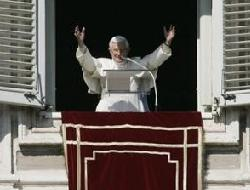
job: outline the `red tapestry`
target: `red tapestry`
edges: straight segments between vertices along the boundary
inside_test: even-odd
[[[202,121],[200,112],[149,112],[143,113],[137,112],[133,113],[119,112],[81,112],[67,111],[62,113],[63,130],[68,173],[69,190],[202,190]]]

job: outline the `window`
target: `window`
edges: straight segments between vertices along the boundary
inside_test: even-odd
[[[45,12],[45,8],[47,0],[0,0],[0,102],[18,105],[45,106],[45,101],[46,93],[45,89],[46,83],[53,83],[53,81],[45,81],[45,76],[51,79],[51,77],[45,75],[48,70],[51,72],[51,64],[53,65],[51,57],[46,54],[46,46],[50,46],[51,44],[46,44],[48,38],[45,33],[45,30],[53,28],[46,24],[46,15],[50,15]],[[45,66],[47,62],[49,66]],[[53,35],[53,32],[48,34]]]
[[[57,40],[56,45],[57,59],[56,80],[56,91],[57,111],[71,110],[94,111],[96,106],[99,101],[99,97],[94,95],[88,94],[88,89],[82,78],[82,71],[76,59],[75,54],[77,43],[73,33],[75,26],[79,24],[80,30],[84,24],[87,33],[86,40],[86,44],[93,56],[100,57],[111,57],[107,50],[108,46],[108,42],[112,36],[119,35],[125,36],[129,41],[131,48],[129,54],[132,57],[142,57],[151,52],[162,43],[164,39],[162,27],[172,24],[176,26],[176,38],[173,43],[173,53],[170,59],[159,68],[157,76],[158,102],[158,110],[163,111],[171,111],[196,110],[196,58],[197,54],[196,39],[196,16],[197,2],[179,0],[167,1],[170,8],[166,11],[166,7],[158,2],[145,1],[140,5],[135,5],[133,1],[128,1],[118,9],[116,4],[111,1],[88,1],[88,8],[86,8],[86,1],[81,0],[77,0],[73,3],[69,1],[56,0],[56,34]],[[154,110],[155,95],[152,88],[152,93],[148,97],[149,109]],[[119,22],[109,22],[109,18],[119,17]],[[97,19],[93,18],[93,10],[100,15]],[[158,14],[148,14],[153,10],[157,10]],[[105,23],[105,27],[100,30],[99,25]],[[181,16],[177,18],[176,13],[177,9]],[[64,14],[69,11],[71,14]],[[106,10],[115,10],[110,12]]]

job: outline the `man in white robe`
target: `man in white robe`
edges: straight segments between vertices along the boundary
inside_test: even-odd
[[[76,54],[77,59],[82,68],[83,74],[83,78],[89,89],[89,93],[96,94],[100,94],[101,98],[96,108],[96,111],[117,112],[142,112],[149,111],[147,100],[147,93],[149,93],[152,88],[156,88],[155,81],[158,67],[160,66],[171,56],[172,52],[170,46],[175,35],[175,27],[171,25],[168,31],[164,26],[164,32],[165,42],[160,45],[156,50],[140,59],[141,58],[129,58],[127,57],[129,50],[129,44],[126,38],[122,36],[118,36],[112,37],[109,43],[109,50],[112,58],[96,58],[91,55],[87,47],[84,43],[85,35],[85,27],[80,31],[78,26],[76,26],[74,34],[77,40],[78,46]],[[111,92],[107,91],[106,80],[107,70],[122,70],[126,73],[126,70],[133,71],[133,73],[130,77],[130,86],[128,91],[120,92]]]

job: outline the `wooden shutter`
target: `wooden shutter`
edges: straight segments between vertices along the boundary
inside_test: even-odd
[[[250,90],[250,0],[224,0],[224,66],[223,77],[224,75],[223,82],[223,89],[224,93],[236,91],[246,91]]]
[[[37,94],[38,89],[37,84],[37,75],[36,36],[36,0],[0,0],[0,91],[5,92],[5,95],[11,92],[16,94],[13,97],[17,98],[17,95],[23,98],[25,94]],[[0,99],[2,101],[1,96]]]

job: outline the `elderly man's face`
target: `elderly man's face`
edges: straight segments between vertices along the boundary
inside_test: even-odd
[[[123,42],[117,42],[119,43],[114,42],[112,43],[111,43],[109,48],[111,56],[112,59],[118,63],[122,63],[124,61],[123,58],[123,57],[127,57],[128,53],[128,48],[127,48],[125,43]]]

